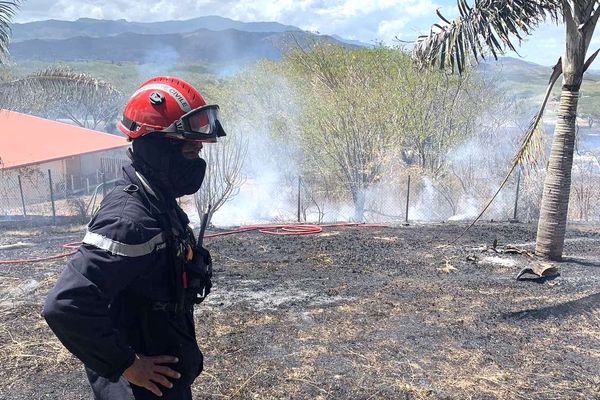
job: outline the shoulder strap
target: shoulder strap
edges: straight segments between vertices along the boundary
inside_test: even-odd
[[[133,195],[138,197],[158,220],[162,227],[164,233],[171,264],[173,265],[169,270],[176,304],[175,308],[175,312],[184,311],[185,290],[185,264],[184,260],[186,248],[182,244],[175,236],[173,232],[173,226],[163,201],[159,198],[155,203],[150,199],[143,185],[136,176],[132,176],[128,172],[127,175],[133,183],[127,186],[123,189]]]

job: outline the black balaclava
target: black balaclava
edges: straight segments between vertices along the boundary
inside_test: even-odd
[[[183,142],[150,134],[134,140],[132,145],[133,151],[132,157],[133,167],[149,181],[153,188],[157,188],[166,199],[171,201],[184,195],[191,195],[199,190],[203,181],[206,169],[206,161],[200,158],[189,159],[183,158],[182,151]]]

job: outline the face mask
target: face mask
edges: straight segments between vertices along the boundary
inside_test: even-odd
[[[179,156],[173,156],[170,161],[169,172],[170,183],[175,197],[180,197],[184,195],[190,195],[196,193],[202,185],[206,169],[206,161],[200,158],[190,160],[183,157],[179,151]]]
[[[181,151],[182,143],[148,135],[133,141],[133,167],[147,178],[153,186],[157,186],[164,196],[173,199],[186,195],[192,194],[199,190],[203,181],[206,169],[206,163],[202,158],[190,159],[184,158]]]

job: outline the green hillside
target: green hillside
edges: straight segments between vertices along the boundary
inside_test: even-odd
[[[508,57],[504,57],[497,62],[484,63],[479,66],[479,71],[495,81],[500,87],[504,89],[507,96],[519,99],[526,99],[533,105],[540,105],[552,71],[551,67],[539,65]],[[584,117],[590,116],[596,119],[600,119],[600,71],[587,71],[581,90],[581,99],[579,105],[579,116]],[[553,90],[547,114],[552,115],[554,108],[557,104],[561,88],[560,78]]]

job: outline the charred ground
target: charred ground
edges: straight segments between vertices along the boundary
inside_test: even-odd
[[[522,224],[489,223],[476,226],[457,245],[442,247],[465,228],[460,223],[380,228],[327,228],[319,235],[282,237],[251,233],[206,239],[215,261],[215,290],[196,312],[198,340],[205,355],[205,370],[193,387],[196,399],[246,398],[267,399],[600,399],[600,289],[600,235],[597,227],[571,226],[565,248],[566,262],[558,264],[562,276],[544,283],[518,282],[514,278],[518,271],[535,260],[525,255],[499,254],[482,249],[497,240],[500,247],[511,243],[532,251],[536,227]],[[56,340],[39,315],[43,299],[64,265],[64,258],[41,263],[0,266],[0,399],[91,399],[80,364]],[[2,231],[0,245],[27,242],[36,246],[0,251],[0,259],[28,258],[62,252],[61,244],[81,240],[84,226]],[[477,261],[466,261],[471,254]]]

